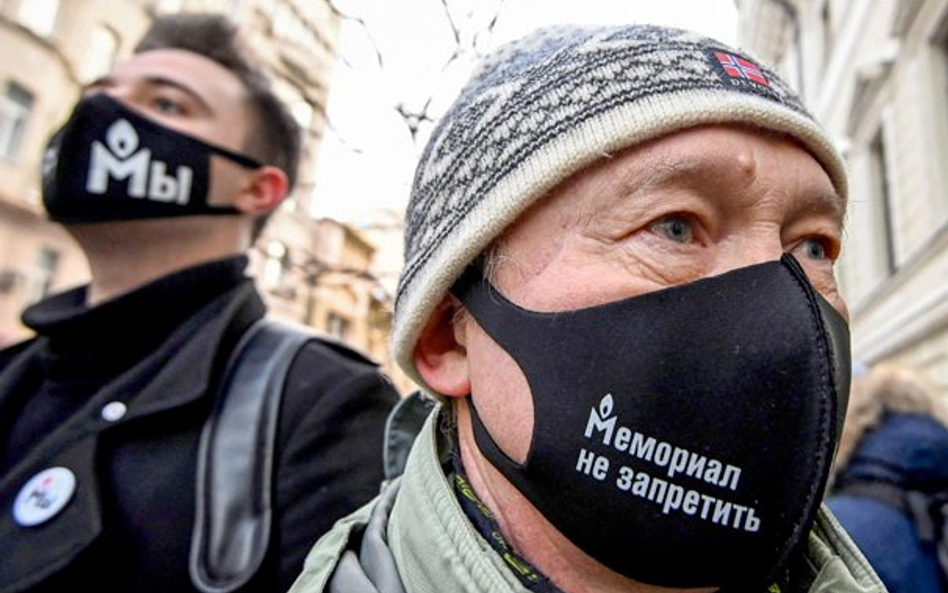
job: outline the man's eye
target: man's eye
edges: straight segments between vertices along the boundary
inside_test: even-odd
[[[687,243],[691,241],[693,237],[692,223],[684,217],[675,215],[665,217],[651,224],[651,229],[655,232],[662,235],[671,240],[680,243]]]
[[[799,254],[808,259],[815,260],[825,260],[829,259],[826,246],[820,240],[813,238],[803,240],[796,250]]]
[[[152,102],[152,106],[161,113],[172,114],[183,114],[183,109],[177,102],[167,98],[159,97]]]

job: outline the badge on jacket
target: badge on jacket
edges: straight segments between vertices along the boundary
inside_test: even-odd
[[[15,500],[12,511],[15,522],[19,525],[25,527],[31,527],[47,522],[61,512],[71,500],[76,489],[77,482],[74,472],[64,467],[50,467],[36,474],[21,488]]]

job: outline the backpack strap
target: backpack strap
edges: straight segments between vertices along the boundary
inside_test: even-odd
[[[250,327],[241,338],[225,369],[220,395],[200,437],[197,462],[195,522],[192,537],[189,566],[192,583],[202,593],[228,593],[244,585],[258,570],[268,549],[272,516],[271,501],[273,460],[278,418],[286,375],[299,349],[316,335],[303,327],[262,319]]]
[[[419,389],[402,398],[389,413],[384,427],[383,461],[385,482],[389,482],[402,474],[411,448],[426,419],[435,406],[435,401],[431,398],[424,395]]]
[[[903,513],[912,514],[907,499],[907,491],[898,485],[893,483],[875,480],[864,479],[849,481],[839,486],[833,494],[869,498],[882,502]]]
[[[948,585],[948,490],[943,487],[935,488],[931,491],[906,488],[888,482],[865,479],[850,481],[841,485],[833,494],[866,497],[881,501],[905,514],[913,520],[920,540],[932,544],[942,571],[942,581]]]
[[[940,510],[941,521],[935,525],[936,531],[936,553],[941,570],[942,582],[943,587],[948,587],[948,501],[941,503]]]
[[[930,540],[934,543],[938,562],[941,568],[942,586],[948,590],[948,488],[929,494],[917,493],[925,497],[925,501],[931,526]]]

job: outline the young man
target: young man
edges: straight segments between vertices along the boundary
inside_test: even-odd
[[[0,591],[277,591],[289,587],[309,547],[332,523],[376,495],[382,479],[382,426],[398,395],[373,363],[343,346],[292,331],[292,348],[259,323],[265,312],[263,301],[246,274],[247,252],[265,220],[293,187],[300,147],[298,127],[249,58],[232,23],[217,15],[182,15],[158,19],[130,58],[88,87],[69,120],[52,139],[44,163],[44,201],[51,218],[65,226],[86,253],[92,274],[90,285],[52,297],[29,308],[23,318],[38,337],[0,353]]]
[[[774,73],[721,43],[684,31],[648,26],[608,28],[551,27],[499,49],[479,69],[433,134],[418,169],[407,217],[406,258],[396,309],[395,351],[401,365],[441,403],[414,444],[403,476],[372,505],[342,521],[315,546],[292,592],[649,592],[694,591],[882,593],[883,588],[855,547],[820,505],[842,421],[849,378],[847,311],[834,279],[833,263],[840,251],[846,194],[844,165],[828,137]]]

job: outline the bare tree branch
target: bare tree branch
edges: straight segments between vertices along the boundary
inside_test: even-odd
[[[374,51],[377,63],[379,69],[384,69],[384,61],[383,56],[373,35],[370,28],[362,17],[354,16],[347,13],[338,8],[333,0],[327,0],[327,4],[334,13],[342,19],[356,23],[364,32],[370,44]],[[343,56],[341,58],[344,64],[351,68],[355,67]]]
[[[450,10],[448,0],[440,0],[443,10],[453,34],[455,45],[460,46],[461,45],[460,30],[455,22]]]
[[[354,154],[365,154],[365,150],[349,141],[335,126],[327,115],[325,119],[327,129],[338,140],[341,145]]]
[[[461,20],[456,19],[451,10],[451,0],[439,0],[441,6],[453,39],[454,49],[441,67],[441,72],[445,72],[456,61],[469,54],[478,57],[484,56],[478,48],[482,41],[492,35],[506,0],[499,0],[494,11],[486,25],[476,25],[470,36],[465,35],[466,29],[476,22],[477,10],[473,8],[467,12]],[[405,124],[413,142],[417,142],[421,124],[436,122],[437,115],[431,113],[434,96],[433,88],[420,110],[412,110],[402,101],[398,101],[393,107]],[[331,10],[341,18],[355,23],[363,30],[374,53],[379,70],[384,71],[386,62],[383,54],[372,34],[371,28],[362,17],[350,14],[340,9],[333,0],[327,0]],[[358,154],[363,153],[362,149],[345,140],[340,132],[327,121],[327,125],[346,147]],[[357,68],[343,55],[340,60],[350,69]]]

